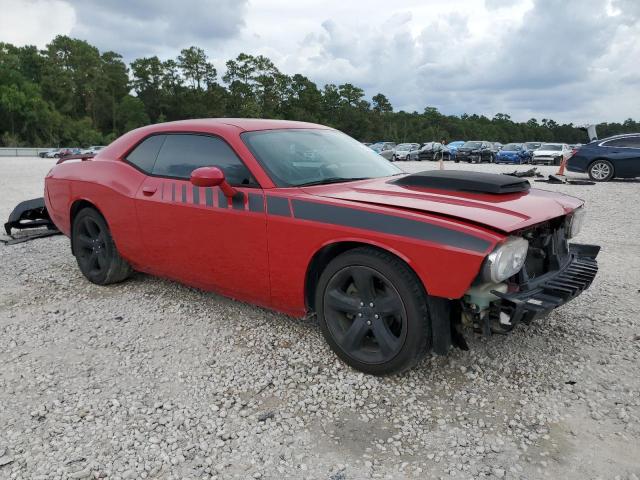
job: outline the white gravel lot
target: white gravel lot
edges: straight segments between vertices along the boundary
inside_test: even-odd
[[[590,186],[536,184],[541,188],[573,194],[587,200],[588,222],[578,241],[601,244],[600,272],[590,291],[530,327],[520,326],[511,335],[482,338],[470,335],[470,352],[455,350],[447,357],[431,357],[405,375],[387,378],[368,377],[341,364],[327,347],[314,320],[301,321],[174,283],[140,274],[119,285],[101,288],[84,280],[71,254],[68,239],[60,235],[0,249],[0,479],[137,478],[172,479],[246,478],[291,479],[435,478],[606,479],[639,480],[640,466],[640,181],[618,181]],[[18,201],[42,194],[43,178],[53,160],[1,158],[0,163],[0,219],[4,220]],[[515,166],[457,165],[447,162],[446,167],[498,171],[514,170]],[[410,172],[437,166],[433,162],[398,164]]]

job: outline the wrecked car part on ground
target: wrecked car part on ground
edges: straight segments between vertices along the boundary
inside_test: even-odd
[[[24,201],[19,203],[13,210],[4,226],[7,237],[1,240],[8,245],[19,243],[38,238],[61,234],[51,219],[46,208],[45,202],[43,197],[39,197],[34,199]],[[21,231],[18,235],[13,235],[11,230],[16,230]]]

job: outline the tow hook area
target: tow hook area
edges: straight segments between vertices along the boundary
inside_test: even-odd
[[[506,283],[486,283],[472,286],[465,294],[463,298],[462,319],[462,323],[473,328],[475,331],[484,335],[491,335],[492,333],[505,334],[510,331],[513,327],[510,316],[499,308],[500,298],[495,292],[506,294],[508,287]]]

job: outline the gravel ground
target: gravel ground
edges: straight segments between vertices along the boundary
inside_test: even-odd
[[[140,273],[119,286],[101,287],[90,284],[81,275],[70,252],[68,239],[60,235],[0,249],[0,478],[23,479],[103,478],[116,479],[302,478],[339,480],[371,478],[550,478],[639,480],[640,470],[640,216],[636,213],[640,181],[622,181],[588,186],[538,184],[542,188],[570,193],[587,200],[588,222],[578,240],[602,245],[599,274],[590,291],[530,327],[518,327],[510,336],[470,337],[470,352],[454,351],[447,357],[431,357],[405,375],[387,378],[368,377],[346,367],[330,352],[313,320],[301,321]],[[16,202],[40,194],[44,176],[53,161],[37,159],[0,159],[0,218],[5,219]],[[514,166],[462,165],[455,167],[495,171],[514,170]],[[436,167],[435,163],[400,163],[409,172]]]

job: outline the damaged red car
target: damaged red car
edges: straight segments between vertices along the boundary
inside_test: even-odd
[[[463,332],[472,328],[483,334],[505,333],[521,322],[528,323],[579,295],[590,286],[597,272],[597,246],[568,243],[581,229],[585,212],[581,199],[531,188],[527,180],[511,176],[459,171],[436,171],[407,174],[347,135],[328,127],[300,122],[247,119],[204,119],[157,124],[129,132],[91,158],[62,161],[46,175],[45,207],[56,226],[71,239],[71,250],[87,280],[102,285],[123,281],[134,271],[151,273],[299,317],[315,311],[325,338],[337,355],[352,367],[371,374],[390,374],[412,367],[429,351],[445,355],[452,346],[466,348]]]

